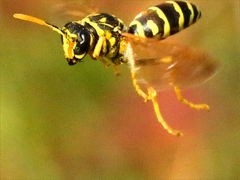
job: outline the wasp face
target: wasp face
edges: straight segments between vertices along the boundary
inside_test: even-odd
[[[65,25],[62,30],[64,34],[62,37],[62,41],[63,45],[64,53],[69,65],[73,65],[82,60],[88,52],[90,45],[90,34],[88,30],[83,26],[75,22],[70,22]]]

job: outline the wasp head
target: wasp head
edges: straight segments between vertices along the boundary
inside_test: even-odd
[[[88,52],[90,45],[90,34],[88,30],[82,25],[81,25],[76,22],[68,22],[62,29],[62,31],[64,35],[62,35],[62,41],[63,45],[64,53],[69,65],[73,65],[82,60]]]
[[[29,16],[29,15],[17,13],[13,15],[14,18],[34,23],[45,26],[51,29],[59,34],[61,34],[64,52],[66,58],[69,64],[69,65],[73,65],[80,61],[81,61],[88,52],[90,46],[90,42],[91,40],[89,31],[83,26],[79,24],[76,22],[72,22],[68,23],[62,28],[60,28],[41,19],[33,16]]]

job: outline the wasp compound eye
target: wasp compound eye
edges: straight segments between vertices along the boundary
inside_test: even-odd
[[[72,42],[74,43],[74,46],[72,46],[72,51],[71,49],[72,56],[67,56],[67,59],[70,65],[76,64],[79,61],[83,58],[84,58],[86,54],[87,54],[90,47],[90,43],[91,39],[90,38],[90,34],[88,30],[82,25],[75,22],[72,22],[68,23],[64,26],[63,31],[65,32],[67,41],[63,41],[65,47],[70,47],[69,46],[71,41]],[[69,48],[67,49],[67,48],[66,49],[69,53]]]
[[[74,50],[74,54],[79,55],[81,55],[88,52],[90,44],[90,36],[88,31],[83,29],[79,34],[76,46]]]

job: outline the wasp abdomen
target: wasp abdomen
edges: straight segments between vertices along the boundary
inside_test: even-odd
[[[178,32],[183,29],[189,26],[195,22],[201,17],[201,13],[195,5],[190,3],[186,1],[167,1],[161,4],[150,8],[145,11],[138,14],[135,18],[130,24],[128,32],[134,34],[138,36],[159,39],[163,39]]]

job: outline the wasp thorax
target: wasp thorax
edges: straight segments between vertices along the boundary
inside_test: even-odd
[[[88,30],[83,26],[75,22],[70,22],[65,25],[62,30],[64,34],[64,36],[62,36],[63,47],[65,55],[66,58],[69,64],[69,65],[73,65],[82,60],[88,52],[90,45],[90,34]]]

